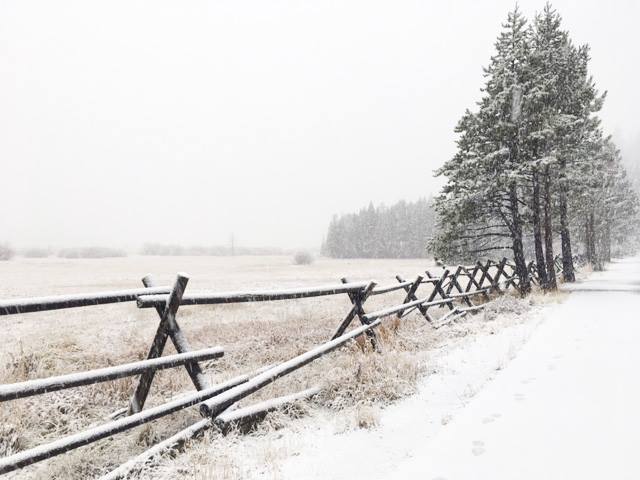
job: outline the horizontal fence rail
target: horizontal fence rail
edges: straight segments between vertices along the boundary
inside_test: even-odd
[[[239,292],[217,293],[197,293],[184,295],[181,300],[180,305],[203,305],[269,301],[288,300],[341,294],[359,291],[366,286],[366,283],[349,283],[349,284],[325,286],[274,291]],[[143,292],[141,296],[138,297],[137,302],[139,308],[146,308],[164,306],[168,300],[168,295],[146,295],[147,292]]]
[[[125,302],[136,301],[141,294],[166,294],[171,291],[171,287],[156,287],[149,289],[135,289],[107,292],[53,296],[34,298],[24,298],[2,301],[0,301],[0,315],[8,315],[35,312],[71,308]]]
[[[223,349],[218,347],[178,354],[111,367],[52,377],[32,380],[11,384],[0,385],[0,401],[4,401],[57,391],[74,387],[83,386],[136,375],[149,370],[158,370],[172,368],[196,361],[203,361],[221,357],[224,353]]]
[[[189,277],[179,273],[172,287],[156,286],[150,275],[142,279],[145,288],[79,295],[69,295],[0,301],[0,315],[6,315],[130,301],[136,301],[138,308],[156,308],[158,327],[146,360],[111,367],[4,385],[0,385],[0,402],[135,375],[141,375],[128,407],[118,412],[122,417],[71,435],[0,458],[0,473],[6,473],[100,440],[184,409],[198,405],[203,419],[161,442],[107,474],[104,479],[124,478],[132,470],[166,449],[175,448],[204,430],[215,426],[224,429],[233,422],[255,419],[272,410],[319,393],[319,389],[315,388],[235,409],[240,401],[270,384],[359,338],[367,338],[373,351],[381,351],[382,347],[376,332],[384,320],[390,317],[401,319],[413,311],[423,316],[428,326],[438,328],[470,313],[483,309],[492,294],[499,294],[519,284],[514,265],[505,258],[499,262],[487,261],[468,266],[444,267],[435,275],[427,270],[410,281],[396,275],[396,283],[379,286],[374,281],[354,282],[342,277],[340,284],[288,289],[239,292],[215,292],[185,293]],[[350,305],[348,312],[328,340],[280,364],[267,366],[250,375],[243,375],[211,385],[198,362],[219,358],[224,354],[222,346],[193,351],[178,321],[179,307],[190,305],[208,305],[291,300],[346,294]],[[157,406],[144,409],[144,404],[156,371],[184,365],[196,390]],[[364,311],[369,297],[387,294],[398,291],[405,298],[399,303],[370,312]],[[167,340],[172,341],[178,353],[162,357]],[[535,264],[528,266],[531,277],[535,276]],[[447,313],[435,315],[433,310]],[[351,326],[356,319],[360,326]]]

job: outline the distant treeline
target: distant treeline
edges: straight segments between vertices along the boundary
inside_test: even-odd
[[[124,257],[128,255],[125,250],[107,247],[78,247],[64,248],[59,250],[55,250],[51,248],[30,248],[15,250],[5,243],[0,243],[0,260],[9,260],[16,255],[26,258],[46,258],[52,256],[56,256],[62,258],[74,259],[79,258],[101,258]]]
[[[61,249],[57,254],[58,257],[67,258],[103,258],[122,257],[126,257],[127,255],[126,251],[108,247],[83,247],[79,248],[76,247],[70,248]],[[32,257],[41,257],[45,255],[38,255],[37,253],[41,253],[36,250],[30,251]],[[36,253],[36,256],[32,254]]]
[[[401,201],[389,207],[382,205],[376,207],[371,203],[357,213],[335,216],[330,223],[327,234],[322,246],[322,255],[337,258],[419,258],[427,256],[426,245],[435,228],[435,215],[431,199],[421,199],[415,202]]]
[[[144,245],[141,251],[142,255],[173,256],[221,256],[244,255],[284,255],[291,252],[278,248],[264,247],[242,247],[220,246],[194,246],[188,247],[177,245],[149,243]]]

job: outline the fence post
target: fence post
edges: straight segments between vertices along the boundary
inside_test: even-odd
[[[504,257],[503,258],[497,265],[497,271],[495,277],[493,277],[493,282],[494,286],[498,292],[502,292],[501,291],[499,284],[499,280],[503,273],[506,278],[506,274],[504,270],[508,260],[506,259],[508,258]],[[505,291],[508,287],[508,284],[505,288]]]
[[[455,272],[452,276],[448,287],[446,291],[447,295],[449,295],[454,287],[455,287],[458,292],[462,294],[466,293],[462,288],[456,278],[460,275],[460,273],[463,269],[463,267],[459,265]],[[470,307],[474,306],[468,296],[466,295],[462,297],[466,304]]]
[[[186,275],[178,274],[175,283],[164,308],[159,306],[155,308],[161,319],[146,359],[161,357],[168,338],[170,337],[178,353],[185,353],[190,351],[190,347],[176,320],[176,314],[189,279]],[[130,415],[141,411],[148,395],[151,384],[155,375],[155,371],[149,371],[141,375],[134,393],[131,397],[127,414]],[[197,362],[184,365],[197,390],[201,390],[208,387],[208,382]],[[151,275],[143,277],[142,281],[146,288],[154,287],[154,281]]]
[[[416,291],[419,287],[424,277],[419,274],[416,279],[411,286],[406,286],[404,289],[407,294],[403,303],[407,303],[410,301],[417,301]],[[429,323],[433,324],[433,319],[429,315],[425,306],[421,305],[417,305],[417,308]],[[400,283],[406,282],[400,275],[396,275],[396,280]],[[405,311],[400,311],[402,312],[398,312],[397,317],[401,318]]]
[[[469,284],[468,282],[465,292],[470,292],[472,284],[478,291],[483,290],[478,282],[475,278],[477,273],[480,269],[479,265],[475,265],[471,273],[467,267],[463,267],[465,271],[469,277]],[[485,290],[481,293],[487,302],[489,300],[489,296]]]
[[[516,267],[510,264],[508,264],[509,268],[510,266],[512,270],[511,276],[509,277],[505,286],[505,290],[509,288],[512,285],[516,289],[518,284],[516,282],[517,278],[519,280]],[[531,278],[530,273],[529,275],[528,269],[525,273]],[[506,271],[505,272],[504,276],[507,276]]]
[[[493,287],[493,281],[491,276],[489,273],[489,269],[491,265],[491,260],[487,260],[486,265],[484,265],[479,261],[477,262],[477,266],[482,272],[482,274],[479,282],[480,286],[483,286],[484,284],[485,279],[488,279],[492,287]]]
[[[436,294],[439,294],[444,301],[449,298],[443,290],[442,285],[447,278],[449,274],[449,270],[445,269],[442,273],[441,277],[434,281],[433,286],[433,290],[428,298],[427,303],[433,301]],[[446,304],[450,310],[454,310],[454,306],[452,301],[446,302]],[[428,277],[429,278],[433,278],[429,271],[425,271]]]
[[[376,285],[372,280],[361,292],[360,297],[359,306],[349,297],[352,304],[352,308],[351,309],[345,318],[340,324],[338,328],[334,334],[331,339],[333,340],[343,335],[353,319],[357,316],[359,316],[360,310],[365,301],[369,297]]]
[[[348,295],[351,302],[362,325],[368,325],[371,323],[364,317],[365,313],[363,308],[363,304],[366,299],[363,294],[363,291],[356,292],[349,292]],[[371,330],[367,330],[365,333],[370,340],[372,347],[375,351],[380,351],[379,343],[375,331]],[[340,281],[344,284],[349,283],[347,278],[343,277]]]

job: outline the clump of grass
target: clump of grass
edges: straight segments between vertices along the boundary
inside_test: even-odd
[[[313,263],[313,257],[310,252],[304,251],[299,251],[294,254],[293,261],[295,265],[309,265]]]
[[[489,321],[494,320],[501,314],[508,314],[521,315],[528,311],[531,305],[531,300],[529,297],[523,298],[513,295],[500,295],[491,302],[487,304],[483,310],[485,320]]]
[[[15,252],[8,244],[4,243],[0,243],[0,261],[6,261],[12,259],[15,254]]]

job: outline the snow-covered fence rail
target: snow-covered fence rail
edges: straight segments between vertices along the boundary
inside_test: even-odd
[[[220,347],[217,347],[168,356],[110,367],[40,379],[30,380],[17,383],[0,385],[0,401],[10,400],[93,384],[136,375],[148,371],[172,368],[196,361],[205,361],[223,356],[224,352]]]
[[[488,261],[443,270],[434,276],[429,270],[409,282],[398,275],[395,283],[379,286],[373,281],[353,283],[342,277],[341,284],[280,290],[237,292],[208,292],[184,294],[189,278],[179,273],[173,287],[156,287],[150,275],[142,279],[146,288],[93,294],[0,301],[0,315],[6,315],[129,301],[136,301],[138,308],[154,308],[158,316],[158,326],[146,360],[113,367],[0,386],[0,402],[140,374],[128,407],[117,412],[123,417],[42,445],[0,458],[0,474],[15,470],[100,440],[197,404],[205,419],[176,434],[110,473],[106,478],[120,478],[137,465],[166,448],[172,448],[206,428],[225,425],[230,421],[256,417],[273,408],[318,393],[316,388],[230,412],[237,402],[279,379],[365,334],[375,350],[382,349],[376,331],[389,316],[400,319],[416,309],[434,329],[481,308],[483,304],[473,304],[479,297],[486,303],[491,293],[499,293],[518,284],[515,269],[505,257],[499,262]],[[219,384],[210,384],[198,362],[223,356],[223,349],[218,347],[193,352],[177,320],[179,308],[184,305],[210,305],[292,300],[347,294],[351,307],[329,340],[281,364],[265,367],[253,375],[243,375]],[[144,404],[157,370],[184,365],[197,391],[164,404],[144,410]],[[400,303],[366,313],[365,308],[368,298],[404,290],[404,300]],[[170,338],[179,354],[162,357],[165,345]],[[449,312],[439,318],[432,308],[446,308]],[[356,317],[361,325],[347,330]],[[420,294],[426,287],[430,291]]]
[[[127,290],[106,292],[42,297],[13,299],[4,301],[0,301],[0,315],[7,315],[72,308],[95,305],[136,301],[139,295],[144,293],[167,294],[172,290],[170,286],[162,286],[149,289],[140,288]]]

